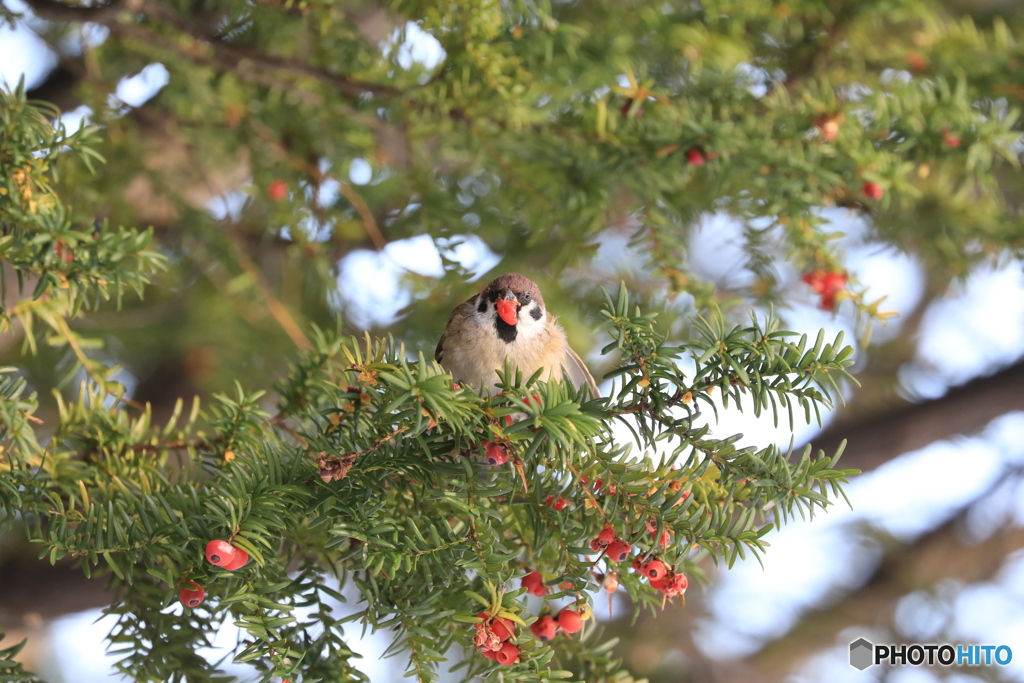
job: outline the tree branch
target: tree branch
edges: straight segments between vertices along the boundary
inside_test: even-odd
[[[1024,359],[990,376],[978,378],[960,386],[951,388],[940,398],[917,404],[905,403],[903,408],[888,406],[882,414],[869,415],[854,423],[837,422],[811,440],[815,447],[833,453],[843,438],[850,440],[842,458],[843,466],[857,468],[863,471],[872,470],[905,453],[923,448],[936,441],[980,430],[994,419],[1010,412],[1024,410]]]
[[[53,21],[77,23],[92,22],[104,25],[119,35],[137,39],[177,53],[197,62],[216,66],[241,78],[261,84],[284,86],[279,77],[312,78],[336,89],[350,97],[357,97],[368,93],[377,96],[391,96],[400,92],[392,86],[364,82],[332,73],[305,63],[273,56],[251,49],[218,40],[201,26],[188,20],[162,4],[145,0],[114,0],[106,5],[95,7],[70,6],[55,0],[26,0],[29,7],[41,18]],[[168,39],[134,21],[137,13],[190,36],[195,40],[191,45]]]

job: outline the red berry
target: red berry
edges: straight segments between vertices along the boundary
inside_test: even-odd
[[[189,584],[195,587],[195,589],[181,588],[179,591],[179,601],[187,607],[193,608],[201,604],[205,597],[205,590],[196,583],[190,581]]]
[[[802,276],[802,281],[811,286],[819,294],[824,291],[824,283],[825,271],[818,269],[807,273]]]
[[[269,198],[273,201],[279,201],[285,198],[288,192],[288,186],[286,182],[282,180],[275,180],[268,188],[267,193]]]
[[[556,511],[560,511],[566,507],[568,503],[564,498],[560,497],[559,496],[556,500],[553,496],[549,495],[545,501],[545,505],[549,506],[556,510]]]
[[[606,546],[614,541],[616,536],[614,529],[611,525],[606,525],[601,531],[596,540]]]
[[[614,562],[620,562],[626,560],[629,556],[632,549],[631,545],[621,540],[616,540],[608,546],[606,555]]]
[[[516,663],[518,660],[520,652],[520,648],[514,644],[507,641],[497,653],[496,660],[500,664],[504,666],[510,666]]]
[[[531,631],[536,638],[542,641],[548,641],[555,637],[559,624],[550,616],[543,616],[531,624]]]
[[[684,574],[670,573],[662,581],[663,585],[660,588],[665,595],[670,597],[684,593],[688,586],[688,581]]]
[[[582,627],[582,619],[578,612],[568,609],[563,609],[558,616],[558,623],[562,630],[570,634],[577,633]]]
[[[923,71],[927,69],[928,65],[927,59],[922,55],[918,53],[911,53],[906,56],[906,63],[913,71]]]
[[[547,592],[546,588],[543,584],[543,580],[541,574],[536,569],[522,578],[522,586],[526,588],[528,593],[542,598]]]
[[[505,445],[492,441],[485,444],[485,455],[490,465],[501,465],[507,462],[509,458],[508,452]]]
[[[823,286],[824,292],[831,293],[836,293],[845,288],[847,279],[845,274],[837,272],[831,272],[826,274],[823,281]]]
[[[695,166],[700,166],[704,165],[706,158],[704,153],[700,150],[696,148],[691,148],[686,154],[686,158],[689,163]]]
[[[205,554],[207,561],[214,565],[224,567],[229,563],[236,558],[237,549],[225,541],[217,539],[209,542],[206,547]]]
[[[235,548],[236,555],[233,560],[223,566],[224,569],[228,571],[234,571],[241,568],[247,564],[250,558],[247,552],[239,548]]]
[[[943,143],[948,147],[952,148],[956,148],[960,146],[961,142],[961,137],[954,135],[947,129],[942,131],[942,135]]]
[[[501,641],[506,641],[514,635],[515,627],[512,621],[498,617],[491,617],[487,612],[482,612],[476,615],[486,621],[490,620],[490,630]]]
[[[863,194],[870,199],[877,201],[883,197],[884,191],[881,185],[871,181],[863,183],[862,190]]]
[[[483,656],[491,660],[498,660],[498,651],[484,650],[480,652],[484,655]]]
[[[664,563],[658,560],[653,560],[644,567],[643,572],[650,580],[660,580],[665,576],[668,570]]]
[[[664,579],[651,579],[650,582],[651,587],[661,591],[664,587],[665,583]]]

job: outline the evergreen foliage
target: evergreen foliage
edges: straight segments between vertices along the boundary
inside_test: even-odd
[[[24,342],[0,377],[0,500],[3,526],[24,531],[47,562],[72,558],[86,575],[104,576],[115,587],[113,647],[123,672],[137,681],[220,681],[231,677],[196,654],[225,620],[246,632],[233,660],[252,663],[266,681],[366,680],[343,634],[347,623],[396,633],[391,652],[408,658],[408,675],[429,682],[447,659],[466,680],[500,668],[471,649],[481,610],[517,623],[521,662],[500,670],[503,680],[630,681],[592,619],[578,636],[542,643],[525,628],[554,600],[589,610],[601,588],[623,587],[636,609],[660,610],[665,596],[634,572],[588,545],[607,525],[639,551],[698,581],[705,557],[726,564],[764,552],[773,526],[832,504],[852,470],[838,469],[839,453],[791,453],[711,433],[699,411],[736,404],[787,422],[818,419],[851,380],[852,347],[789,333],[768,306],[744,318],[743,307],[785,299],[777,262],[791,262],[830,304],[854,308],[865,326],[886,315],[846,273],[823,207],[841,206],[865,216],[872,236],[952,275],[987,257],[1024,250],[1019,210],[1012,200],[1018,152],[1021,46],[1013,17],[983,27],[923,0],[659,3],[583,3],[462,0],[342,6],[329,2],[122,0],[90,5],[28,0],[52,44],[81,35],[84,22],[110,31],[101,42],[83,41],[78,96],[95,123],[68,134],[52,106],[28,100],[23,86],[0,95],[0,263],[3,267],[3,332]],[[602,361],[612,388],[604,399],[506,370],[496,397],[460,387],[420,350],[439,336],[445,313],[473,287],[450,251],[471,232],[504,258],[501,269],[537,273],[578,341],[601,315]],[[336,321],[337,258],[351,250],[426,233],[442,248],[445,276],[411,278],[420,297],[386,338]],[[554,274],[582,264],[601,231],[628,215],[658,291],[600,297],[592,279],[560,284]],[[730,292],[702,280],[685,266],[692,224],[713,211],[741,220],[750,281]],[[178,397],[168,418],[117,380],[121,361],[152,372],[166,355],[212,399]],[[118,80],[155,61],[165,65],[170,81],[152,101],[131,108],[110,97]],[[430,68],[405,59],[404,39],[414,28],[436,38],[445,56]],[[203,548],[213,539],[226,539],[252,559],[231,572],[206,562]],[[217,220],[205,207],[216,193],[239,188],[247,197],[238,213]],[[88,323],[129,319],[154,301],[172,312],[160,323]],[[536,569],[547,589],[544,601],[528,598],[520,579]],[[352,159],[369,160],[373,182],[358,186],[346,176]],[[206,589],[201,606],[181,607],[177,595],[191,581]],[[482,458],[485,442],[508,448],[509,463],[490,467]],[[28,676],[0,651],[0,677]],[[664,293],[690,303],[651,313]],[[215,361],[196,360],[195,349],[214,349]]]

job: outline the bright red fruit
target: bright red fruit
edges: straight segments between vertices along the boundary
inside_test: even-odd
[[[884,194],[884,191],[881,185],[872,181],[868,181],[863,184],[862,189],[863,194],[868,198],[877,201],[881,200]]]
[[[838,272],[828,272],[818,269],[803,275],[802,280],[810,285],[821,297],[820,307],[825,310],[834,311],[838,294],[844,290],[847,282],[846,274]]]
[[[614,528],[610,525],[606,525],[599,534],[597,538],[597,541],[607,546],[615,540],[615,533]]]
[[[667,568],[664,563],[658,560],[653,560],[644,567],[643,572],[650,580],[660,580],[667,574]]]
[[[247,564],[250,558],[247,552],[239,548],[235,548],[235,552],[236,554],[233,560],[223,566],[224,569],[228,571],[233,571],[241,568]]]
[[[485,657],[491,660],[498,660],[498,651],[484,650],[480,652]]]
[[[498,617],[491,617],[487,612],[480,612],[477,616],[485,620],[490,620],[490,630],[502,641],[506,641],[511,638],[515,631],[515,625],[509,620]]]
[[[236,558],[238,550],[227,542],[219,539],[208,542],[205,551],[206,559],[213,565],[224,567]]]
[[[670,572],[663,580],[663,586],[660,588],[665,595],[670,597],[684,593],[688,586],[688,580],[684,575]]]
[[[285,198],[288,192],[288,186],[286,182],[282,180],[276,180],[268,187],[267,194],[272,201],[279,201]]]
[[[518,660],[520,652],[520,648],[512,643],[506,642],[497,653],[496,660],[500,664],[504,666],[510,666],[516,663]]]
[[[607,555],[613,562],[620,562],[626,560],[629,556],[632,549],[631,545],[621,540],[615,540],[607,547]]]
[[[582,619],[578,612],[570,609],[563,609],[558,616],[558,623],[562,630],[570,634],[577,633],[582,627]]]
[[[943,142],[947,147],[954,148],[958,148],[961,143],[961,138],[953,134],[948,130],[942,130],[942,136]]]
[[[547,592],[546,588],[543,584],[543,580],[541,574],[536,569],[522,578],[522,586],[526,588],[528,593],[542,598]]]
[[[490,465],[501,465],[507,462],[509,458],[508,451],[504,445],[496,442],[487,442],[485,445],[485,455]]]
[[[556,510],[556,511],[560,511],[566,507],[568,503],[564,498],[560,497],[559,496],[556,500],[553,496],[549,495],[545,501],[545,505],[549,506]]]
[[[700,150],[696,148],[693,148],[686,152],[686,158],[689,163],[695,166],[700,166],[704,165],[706,158],[705,154]]]
[[[551,616],[543,616],[530,625],[531,631],[536,638],[542,641],[546,641],[550,640],[556,636],[559,625]]]
[[[187,607],[193,608],[201,604],[205,597],[205,590],[196,583],[191,581],[187,583],[196,589],[181,588],[179,591],[179,599],[181,603]]]

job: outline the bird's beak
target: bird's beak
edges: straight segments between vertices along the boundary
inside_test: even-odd
[[[497,313],[502,320],[509,325],[516,325],[518,321],[517,317],[519,304],[515,295],[509,288],[502,292],[500,297],[496,302]]]

